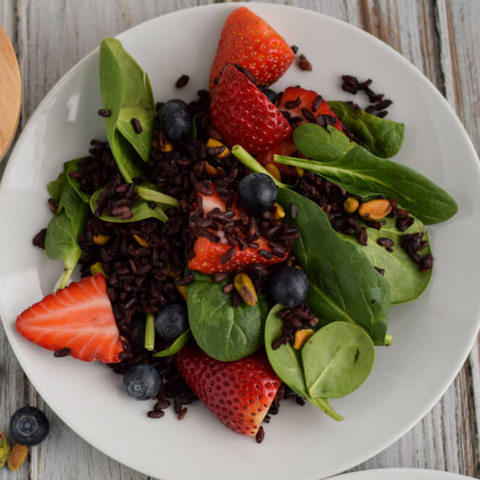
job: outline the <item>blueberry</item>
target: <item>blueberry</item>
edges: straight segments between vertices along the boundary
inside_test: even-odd
[[[153,366],[146,364],[136,364],[128,369],[125,374],[123,380],[123,386],[129,396],[137,400],[147,400],[153,398],[158,392],[162,383],[161,378],[157,370]]]
[[[50,427],[48,419],[42,411],[35,407],[26,406],[16,411],[11,418],[10,423],[10,432],[15,442],[25,446],[34,446],[39,444],[44,441],[48,434]]]
[[[185,138],[189,133],[191,126],[191,117],[185,102],[176,99],[168,102],[159,110],[159,120],[161,129],[168,140],[173,143],[177,142]]]
[[[183,333],[188,330],[189,326],[188,317],[188,311],[185,304],[169,304],[160,310],[157,315],[155,321],[155,327],[157,332],[161,338],[167,341],[172,341],[174,340]]]
[[[305,273],[300,269],[293,267],[285,267],[279,274],[275,276],[271,282],[270,289],[272,295],[277,302],[288,307],[294,307],[304,301],[308,293],[309,287],[309,282]]]
[[[273,181],[268,175],[261,173],[252,173],[242,179],[239,185],[239,196],[242,203],[250,213],[262,213],[272,208],[277,198],[277,187]]]
[[[274,90],[268,88],[264,88],[260,90],[262,91],[262,93],[269,99],[271,103],[275,104],[275,103],[277,99],[278,95]]]

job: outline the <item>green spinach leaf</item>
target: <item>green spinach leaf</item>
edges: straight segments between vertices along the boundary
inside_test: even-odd
[[[200,348],[208,355],[220,361],[235,361],[250,355],[263,346],[264,334],[264,324],[268,311],[268,303],[264,297],[260,296],[255,306],[249,306],[243,303],[237,307],[232,307],[232,296],[223,292],[223,287],[227,284],[227,280],[218,283],[214,282],[213,277],[192,271],[195,280],[187,286],[187,304],[191,331]]]
[[[124,49],[122,45],[118,40],[111,38],[105,38],[102,43],[100,51],[100,85],[104,108],[110,110],[110,116],[105,118],[106,134],[113,154],[121,173],[126,181],[130,182],[142,173],[140,169],[134,160],[135,155],[131,147],[146,162],[149,158],[153,131],[156,114],[151,86],[148,77],[134,60]],[[142,133],[136,133],[131,122],[134,118],[139,120],[142,126]]]
[[[89,203],[90,199],[90,195],[82,191],[81,188],[80,182],[76,179],[69,176],[69,172],[76,171],[78,170],[78,162],[85,157],[81,157],[70,162],[70,164],[66,173],[66,177],[69,184],[74,188],[78,195],[85,203]]]
[[[136,186],[135,190],[144,201],[150,202],[152,201],[156,203],[170,207],[175,207],[179,206],[179,202],[176,198],[166,195],[161,192],[150,187],[140,186]]]
[[[191,340],[192,336],[190,329],[180,335],[169,347],[153,355],[155,357],[165,357],[173,355],[178,352]]]
[[[284,345],[274,351],[271,344],[281,335],[283,322],[278,316],[279,312],[284,308],[282,305],[275,305],[268,315],[265,327],[265,345],[268,358],[271,365],[274,370],[284,383],[285,383],[297,393],[311,402],[318,408],[332,418],[338,421],[343,420],[343,417],[337,413],[329,403],[327,398],[311,398],[308,392],[303,369],[302,358],[300,351],[295,350],[290,344]]]
[[[47,186],[48,192],[51,198],[58,204],[64,187],[67,179],[65,172],[62,172],[56,180],[49,182]]]
[[[288,222],[295,223],[299,228],[299,237],[294,243],[292,252],[300,266],[308,276],[310,287],[307,301],[314,314],[328,323],[342,321],[361,326],[369,333],[374,341],[379,344],[386,342],[386,335],[390,306],[390,287],[387,280],[375,270],[366,254],[341,237],[333,230],[327,217],[321,208],[312,201],[293,191],[284,188],[279,189],[277,201],[289,212],[289,204],[298,205],[298,212],[295,220],[288,218]]]
[[[82,252],[78,242],[78,235],[82,232],[89,215],[88,205],[83,202],[69,183],[66,180],[58,203],[57,214],[53,217],[48,226],[45,241],[45,248],[47,256],[51,259],[61,259],[64,264],[65,270],[58,286],[58,290],[66,287],[76,265],[77,264]]]
[[[402,241],[405,235],[423,232],[423,225],[418,219],[404,234],[395,227],[395,219],[387,218],[386,223],[380,230],[367,227],[368,238],[367,246],[360,245],[357,239],[347,235],[339,234],[344,239],[351,242],[355,247],[367,255],[373,265],[385,270],[385,277],[390,284],[392,305],[404,304],[415,300],[425,291],[431,279],[432,272],[422,273],[418,265],[401,247]],[[393,252],[391,253],[377,243],[379,238],[388,238],[394,241]],[[430,244],[421,253],[422,255],[432,253]],[[427,232],[422,239],[429,241]]]
[[[305,123],[296,129],[293,134],[293,138],[295,145],[305,157],[314,159],[319,161],[328,162],[337,160],[341,158],[350,150],[358,146],[358,144],[352,141],[344,134],[339,131],[335,128],[329,125],[328,130],[317,125]]]
[[[421,174],[406,166],[395,162],[377,157],[361,147],[356,147],[340,159],[332,162],[324,163],[275,155],[275,161],[284,164],[300,167],[318,174],[326,179],[340,184],[350,193],[365,197],[373,195],[380,195],[397,199],[398,203],[425,224],[435,224],[448,220],[457,213],[458,207],[454,199],[443,189]]]
[[[328,102],[336,115],[344,124],[348,132],[353,134],[355,138],[365,144],[372,153],[377,156],[383,158],[389,158],[394,156],[400,151],[404,138],[405,128],[404,124],[391,121],[384,119],[355,108],[347,103],[336,101]]]
[[[310,397],[340,398],[348,395],[358,388],[368,377],[373,367],[375,359],[375,350],[372,340],[364,330],[354,325],[343,322],[334,322],[320,329],[309,339],[301,351],[303,361],[306,383]]]

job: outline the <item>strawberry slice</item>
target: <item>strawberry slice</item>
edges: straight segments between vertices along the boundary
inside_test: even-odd
[[[220,76],[223,69],[228,63],[237,64],[249,69],[256,77],[260,85],[270,85],[277,81],[287,70],[293,62],[295,55],[293,51],[280,35],[262,19],[245,7],[240,7],[231,14],[227,19],[223,29],[210,75],[210,91],[213,92],[215,88],[214,80]]]
[[[249,246],[243,249],[240,244],[234,247],[228,245],[224,230],[215,230],[211,228],[202,228],[203,234],[198,234],[193,248],[194,256],[188,263],[189,268],[205,274],[212,274],[224,272],[237,272],[242,271],[249,265],[253,264],[272,265],[284,261],[287,256],[279,257],[271,254],[272,250],[266,239],[260,236],[255,242],[259,246],[255,248]],[[217,193],[214,186],[212,186],[213,195],[196,194],[201,200],[203,213],[202,218],[207,218],[207,215],[215,210],[221,213],[227,212],[226,204]],[[235,213],[229,220],[234,221],[239,219],[242,211],[237,205],[235,199],[230,210]],[[192,215],[192,219],[198,215],[196,210]],[[195,221],[191,226],[195,229]]]
[[[212,359],[196,346],[187,345],[175,357],[177,368],[184,379],[194,392],[205,405],[225,425],[236,433],[249,436],[255,436],[281,384],[280,380],[274,372],[264,352],[259,352],[246,358],[232,362],[222,362]]]
[[[252,154],[268,151],[291,136],[292,128],[276,106],[251,82],[247,76],[232,65],[227,65],[221,76],[211,103],[211,118],[213,125],[220,133],[226,143],[230,146],[239,144]]]
[[[274,164],[279,170],[281,174],[293,177],[297,177],[297,172],[296,168],[291,166],[278,163],[274,161],[274,155],[290,156],[298,151],[292,139],[289,139],[276,146],[271,150],[265,153],[259,154],[257,158],[258,162],[265,166],[269,164]]]
[[[16,321],[16,329],[23,337],[44,348],[55,351],[64,348],[70,348],[72,356],[84,361],[93,361],[98,360],[105,363],[118,363],[123,349],[111,304],[106,291],[107,287],[103,274],[99,273],[92,277],[88,277],[77,283],[72,283],[66,288],[49,295],[20,314]]]
[[[300,87],[289,87],[283,93],[279,107],[280,110],[289,112],[291,118],[297,117],[301,117],[301,120],[295,124],[300,125],[306,121],[304,109],[306,109],[316,120],[319,115],[333,117],[331,118],[326,117],[326,124],[330,121],[333,126],[340,131],[344,133],[344,129],[341,123],[325,100],[317,101],[317,97],[321,97],[314,91],[304,89]],[[290,106],[295,104],[295,107]]]

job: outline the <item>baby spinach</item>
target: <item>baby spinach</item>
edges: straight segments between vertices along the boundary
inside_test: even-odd
[[[314,159],[319,161],[328,162],[337,160],[343,157],[350,149],[354,148],[359,145],[352,141],[344,134],[332,126],[328,125],[328,130],[317,125],[305,123],[296,129],[293,134],[293,138],[295,145],[305,157]]]
[[[332,228],[326,215],[318,205],[294,191],[282,188],[278,193],[277,201],[289,212],[289,204],[295,204],[299,208],[295,219],[287,218],[287,222],[296,224],[299,228],[299,237],[293,245],[292,253],[298,264],[307,274],[310,285],[307,301],[314,313],[320,318],[327,322],[343,321],[361,326],[368,332],[376,343],[381,344],[385,342],[390,306],[390,287],[387,280],[375,270],[366,254],[338,235]]]
[[[326,163],[275,155],[275,161],[283,164],[300,167],[313,172],[333,182],[339,183],[350,193],[365,197],[373,195],[380,195],[397,199],[398,203],[425,224],[435,224],[448,220],[457,213],[458,207],[454,199],[443,189],[423,175],[404,165],[388,160],[379,158],[361,147],[356,147],[348,152],[345,156],[338,160]]]
[[[405,235],[423,232],[423,225],[418,219],[404,234],[395,227],[395,219],[387,217],[386,224],[379,230],[367,227],[368,238],[366,246],[360,245],[357,239],[340,233],[341,237],[350,242],[369,257],[372,264],[385,270],[385,277],[390,284],[392,305],[408,303],[418,298],[426,289],[431,279],[432,272],[421,272],[418,264],[401,247],[402,241]],[[394,241],[393,252],[389,252],[377,243],[379,238],[388,238]],[[421,255],[432,253],[430,245],[421,251]],[[425,233],[423,239],[429,241],[428,233]]]
[[[309,339],[301,351],[304,368],[306,383],[310,397],[340,398],[348,395],[358,388],[368,377],[373,367],[375,359],[375,350],[372,340],[364,330],[354,325],[343,322],[334,322],[320,329]]]
[[[328,103],[336,115],[344,124],[348,132],[354,135],[354,137],[366,145],[371,152],[375,155],[382,158],[389,158],[395,156],[400,150],[404,139],[405,125],[401,123],[390,121],[376,116],[359,109],[355,109],[353,106],[343,102],[335,101],[329,101]]]
[[[153,356],[158,357],[165,357],[173,355],[179,351],[191,340],[192,336],[190,329],[180,335],[169,347],[153,355]]]
[[[179,201],[175,198],[167,195],[157,190],[156,190],[154,186],[139,186],[141,185],[135,187],[135,190],[143,200],[150,202],[154,202],[163,205],[171,207],[175,207],[179,206]]]
[[[263,346],[264,324],[268,311],[268,305],[265,297],[259,296],[258,301],[254,306],[249,306],[244,303],[237,307],[232,306],[232,296],[223,292],[223,287],[227,284],[228,280],[216,284],[212,276],[204,275],[198,272],[192,272],[195,281],[187,286],[187,304],[191,331],[200,348],[208,355],[220,361],[235,361],[250,355]]]
[[[78,171],[78,162],[82,160],[85,157],[82,157],[71,161],[66,173],[66,177],[68,182],[75,190],[79,196],[84,202],[89,203],[90,195],[82,191],[81,188],[80,182],[76,179],[70,176],[69,177],[69,172]]]
[[[58,289],[65,288],[81,255],[82,251],[78,242],[78,236],[82,231],[89,215],[88,205],[84,203],[75,190],[65,179],[65,182],[58,203],[57,213],[48,224],[45,242],[45,248],[47,256],[51,259],[62,259],[65,268],[64,273],[58,285]]]
[[[272,342],[278,338],[282,332],[283,321],[278,316],[279,312],[284,308],[282,305],[275,305],[268,315],[265,327],[265,345],[267,354],[270,364],[281,380],[297,393],[312,403],[318,408],[332,418],[338,421],[343,420],[343,417],[337,413],[329,403],[327,398],[318,397],[314,398],[310,397],[306,384],[302,361],[302,356],[300,352],[294,349],[291,344],[286,344],[275,350],[272,347]]]
[[[67,180],[66,173],[63,171],[58,177],[57,179],[48,183],[47,188],[49,194],[52,199],[58,204],[64,187]]]
[[[102,99],[104,108],[110,111],[110,116],[105,118],[106,133],[111,149],[120,171],[127,182],[131,182],[133,178],[140,176],[142,172],[134,160],[135,152],[146,162],[149,158],[153,131],[156,114],[152,90],[148,76],[125,50],[118,40],[111,38],[105,38],[102,43],[100,50],[100,83]],[[131,123],[132,119],[138,119],[142,127],[142,133],[136,133]]]

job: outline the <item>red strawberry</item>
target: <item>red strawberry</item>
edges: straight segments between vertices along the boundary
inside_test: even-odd
[[[226,143],[231,146],[238,144],[242,146],[251,154],[255,154],[268,151],[291,136],[292,128],[276,106],[249,80],[247,76],[232,65],[227,65],[220,79],[211,103],[211,118],[213,125],[221,134]]]
[[[293,177],[297,177],[297,172],[296,168],[291,166],[278,163],[274,161],[274,155],[290,156],[298,151],[292,139],[289,139],[276,146],[271,150],[265,153],[259,154],[257,158],[258,162],[265,166],[268,164],[274,164],[279,170],[281,174]]]
[[[289,87],[283,93],[279,107],[280,111],[286,111],[290,113],[291,117],[300,117],[303,119],[296,124],[300,125],[306,121],[302,109],[307,109],[316,118],[320,115],[331,115],[336,121],[334,126],[340,131],[344,133],[344,128],[326,101],[322,99],[321,103],[314,112],[313,107],[314,102],[319,95],[315,92],[311,90],[306,90],[300,87]],[[293,108],[288,109],[286,104],[289,102],[294,102],[298,99],[300,99],[300,103]]]
[[[92,277],[88,277],[77,283],[72,283],[66,288],[49,295],[20,314],[16,321],[16,328],[23,337],[44,348],[55,351],[66,347],[71,349],[71,356],[84,361],[92,361],[97,360],[107,363],[118,363],[124,348],[119,338],[119,333],[110,301],[106,292],[107,286],[103,275],[99,273]]]
[[[280,35],[262,19],[244,6],[234,11],[227,19],[223,29],[210,75],[210,91],[213,92],[215,88],[214,80],[219,77],[224,67],[228,64],[238,64],[249,69],[254,74],[261,85],[270,85],[277,81],[287,70],[293,62],[295,56],[293,51]]]
[[[264,265],[270,265],[282,262],[286,258],[287,254],[283,257],[279,257],[271,255],[271,248],[265,238],[261,237],[254,241],[258,244],[258,248],[248,247],[242,250],[240,245],[236,246],[233,253],[226,255],[232,247],[227,242],[223,230],[219,231],[208,228],[207,230],[219,237],[222,236],[219,241],[215,242],[204,236],[198,235],[194,245],[194,257],[190,260],[188,265],[191,270],[195,270],[205,274],[213,274],[223,272],[236,272],[244,270],[246,266],[257,263]],[[198,194],[201,200],[203,212],[203,219],[209,213],[216,209],[220,212],[227,212],[226,204],[218,195],[213,185],[212,187],[213,195]],[[241,211],[234,200],[231,210],[236,214],[230,218],[230,222],[239,219]],[[222,257],[225,255],[231,259],[222,264]],[[272,258],[267,258],[258,253],[263,250],[269,253],[262,252],[264,256],[270,254]],[[194,212],[192,218],[197,214]]]
[[[280,380],[274,372],[264,352],[259,352],[246,358],[232,362],[222,362],[212,359],[196,346],[187,345],[176,356],[176,364],[179,371],[186,382],[207,408],[211,410],[223,424],[237,433],[249,436],[255,436],[281,384]]]

